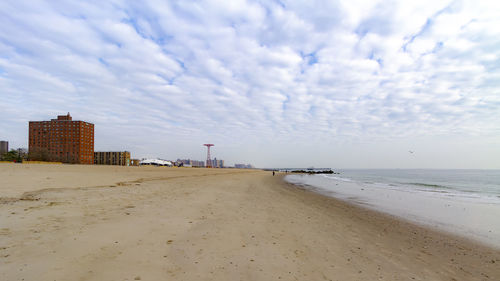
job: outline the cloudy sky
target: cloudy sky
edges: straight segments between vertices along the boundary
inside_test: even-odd
[[[74,119],[95,123],[95,150],[129,150],[134,158],[151,157],[205,159],[204,143],[214,143],[213,155],[229,164],[251,163],[259,167],[408,168],[500,168],[500,5],[491,0],[455,1],[446,0],[414,1],[284,1],[216,1],[174,1],[158,0],[136,1],[59,1],[8,0],[0,2],[0,139],[8,140],[11,147],[27,147],[28,120],[47,120],[70,111]]]

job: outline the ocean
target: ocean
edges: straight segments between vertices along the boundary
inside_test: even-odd
[[[421,224],[433,227],[488,244],[500,249],[500,170],[451,170],[417,169],[358,169],[356,170],[335,170],[338,174],[321,174],[317,175],[289,174],[285,178],[288,182],[296,184],[328,196],[335,197],[359,205],[396,216]]]

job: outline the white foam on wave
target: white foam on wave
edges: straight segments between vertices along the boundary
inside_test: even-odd
[[[347,178],[345,178],[334,176],[327,174],[320,174],[320,176],[321,176],[332,179],[342,181],[349,182],[353,181],[351,179]]]
[[[435,187],[429,186],[428,187],[424,186],[408,184],[392,184],[373,182],[364,182],[359,184],[370,187],[382,189],[382,191],[388,190],[392,190],[401,192],[416,193],[426,194],[430,196],[435,197],[451,198],[454,200],[465,202],[481,203],[490,204],[500,204],[500,198],[497,196],[489,194],[483,194],[472,191],[468,192],[456,189],[450,188]]]

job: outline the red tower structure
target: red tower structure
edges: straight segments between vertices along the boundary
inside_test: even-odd
[[[210,147],[215,145],[213,144],[204,144],[202,145],[207,146],[207,155],[206,166],[207,168],[211,168],[212,166],[212,164],[210,152]]]

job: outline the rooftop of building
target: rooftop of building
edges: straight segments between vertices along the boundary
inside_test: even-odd
[[[74,120],[73,121],[72,117],[69,112],[65,115],[59,115],[58,114],[57,119],[52,119],[49,121],[29,121],[30,123],[47,122],[53,122],[66,121],[77,122],[81,122],[93,125],[94,124],[86,121]]]

